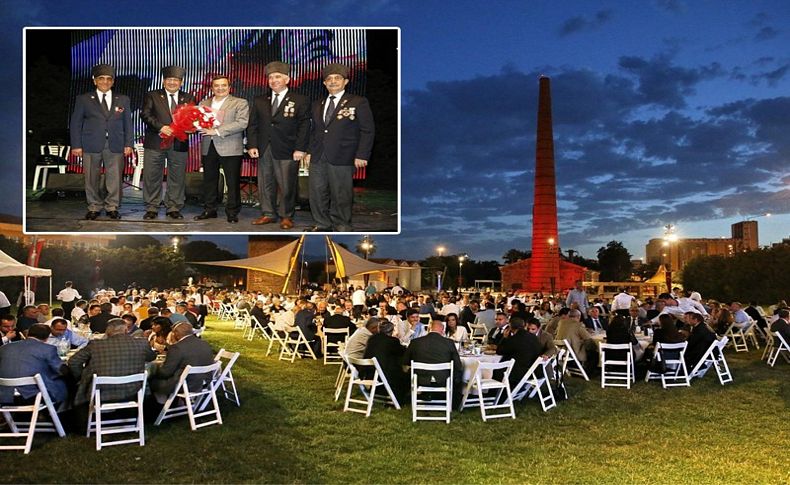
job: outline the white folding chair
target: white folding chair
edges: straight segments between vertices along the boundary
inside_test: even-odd
[[[527,397],[531,398],[537,395],[544,412],[556,406],[556,402],[551,385],[550,378],[554,370],[556,363],[556,357],[553,356],[545,361],[541,358],[537,359],[515,387],[512,391],[513,401],[520,401]]]
[[[270,339],[266,354],[266,357],[270,355],[273,346],[276,342],[280,347],[280,349],[285,346],[285,342],[283,338],[277,330],[272,322],[270,322],[266,325],[268,326]]]
[[[142,143],[135,143],[133,147],[136,156],[133,160],[134,170],[132,184],[133,190],[141,190],[141,179],[144,168],[144,155],[145,151]]]
[[[350,378],[351,374],[349,369],[345,352],[345,342],[340,342],[338,352],[342,359],[340,368],[339,368],[335,383],[335,401],[338,401],[346,381]]]
[[[193,366],[189,365],[183,370],[176,387],[168,398],[155,423],[158,427],[163,420],[187,414],[189,418],[190,426],[193,431],[205,426],[216,424],[222,424],[222,419],[216,393],[217,388],[214,383],[218,378],[221,362],[216,362],[207,366]],[[190,375],[207,375],[196,391],[190,391],[188,386],[187,379]],[[206,411],[203,400],[210,400],[213,408]],[[176,404],[177,399],[184,402]],[[204,418],[208,418],[200,422]]]
[[[741,328],[734,323],[728,327],[725,333],[726,337],[731,340],[731,344],[737,352],[748,352],[748,347],[745,336]]]
[[[96,450],[101,450],[103,446],[137,443],[141,446],[145,445],[144,423],[143,416],[143,402],[145,394],[146,380],[146,373],[121,376],[98,376],[94,373],[89,407],[89,414],[87,430],[87,438],[92,433],[96,433]],[[136,399],[127,400],[118,402],[103,402],[101,398],[102,388],[107,386],[129,384],[139,382],[141,387],[136,394]],[[107,419],[102,416],[106,414],[115,413],[122,410],[130,410],[137,409],[137,416],[133,418],[125,418]],[[112,441],[103,439],[104,435],[127,434],[136,433],[137,437]]]
[[[347,362],[350,373],[350,378],[348,388],[344,405],[343,412],[347,411],[361,413],[368,417],[371,413],[374,402],[377,400],[394,405],[396,409],[400,410],[400,406],[376,358],[364,359],[347,358]],[[360,377],[359,367],[372,367],[374,371],[371,379],[364,379]],[[383,387],[386,392],[386,398],[382,398],[376,395],[376,391],[379,386]],[[356,398],[352,397],[354,387],[358,389],[363,398]],[[365,408],[354,408],[351,404],[362,404]]]
[[[296,339],[290,335],[295,332],[293,331],[288,333],[285,338],[279,356],[279,360],[286,360],[292,363],[294,362],[296,357],[303,358],[307,356],[311,357],[314,360],[318,360],[310,345],[311,341],[308,341],[304,335],[300,327],[296,327],[295,331],[297,334]]]
[[[61,438],[66,436],[53,403],[50,398],[40,374],[29,377],[15,378],[0,378],[0,387],[12,388],[16,394],[16,388],[27,386],[36,386],[38,390],[32,404],[21,405],[13,404],[0,404],[0,410],[10,431],[0,433],[0,438],[24,438],[24,444],[18,445],[0,445],[0,450],[23,450],[25,455],[30,452],[35,432],[56,432]],[[30,422],[17,421],[13,419],[13,413],[21,413],[30,414]],[[46,409],[52,422],[47,423],[39,420],[39,413]]]
[[[257,333],[261,338],[265,340],[270,340],[271,338],[268,333],[266,329],[253,314],[251,318],[252,327],[251,331],[248,333],[247,338],[248,341],[252,341]]]
[[[621,344],[609,344],[600,342],[601,368],[601,387],[625,387],[630,390],[633,377],[633,358],[631,344],[627,343]],[[607,351],[619,351],[625,353],[625,360],[615,360],[611,357],[607,357]]]
[[[482,344],[486,338],[487,334],[487,327],[482,323],[477,324],[475,323],[469,323],[470,330],[469,337],[470,340],[479,342]]]
[[[33,191],[38,190],[40,184],[40,189],[46,188],[48,174],[51,169],[55,169],[62,174],[66,174],[67,165],[62,162],[57,164],[37,164],[34,172]],[[53,156],[64,160],[68,160],[71,147],[57,144],[40,145],[40,153],[42,156],[47,155]]]
[[[347,328],[342,329],[328,328],[323,328],[323,336],[322,340],[323,350],[323,361],[324,365],[331,364],[342,364],[343,360],[338,351],[340,343],[344,343],[347,342],[349,335],[349,329]],[[342,342],[329,342],[328,335],[344,335]]]
[[[562,340],[554,340],[555,346],[565,350],[565,354],[561,363],[563,375],[566,373],[582,377],[587,381],[590,380],[585,370],[583,365],[579,360],[574,351],[570,343],[566,338]],[[568,364],[574,364],[571,366]]]
[[[761,360],[766,360],[767,357],[770,356],[773,350],[775,343],[774,333],[767,329],[765,332],[765,339],[766,345],[761,356]]]
[[[654,359],[664,360],[666,366],[667,372],[663,374],[655,373],[649,370],[646,375],[645,382],[652,380],[661,380],[663,388],[683,386],[690,386],[690,377],[685,362],[685,353],[687,346],[687,342],[675,343],[662,343],[658,342],[655,347]]]
[[[757,332],[759,332],[761,336],[765,337],[762,332],[759,328],[756,321],[750,320],[749,325],[746,330],[741,332],[744,336],[744,340],[749,339],[752,343],[755,348],[759,350],[760,348],[759,342],[757,336]]]
[[[713,341],[700,360],[694,367],[690,373],[690,380],[694,378],[702,378],[712,366],[714,369],[715,367],[721,386],[733,381],[733,379],[723,352],[728,343],[728,339],[726,336],[719,340]]]
[[[222,365],[222,370],[218,377],[215,381],[214,385],[217,389],[221,388],[224,396],[228,400],[235,403],[240,408],[240,401],[232,372],[232,369],[240,354],[239,352],[231,352],[227,351],[222,347],[217,353],[214,360]],[[208,404],[209,400],[204,400],[201,410],[205,409]]]
[[[241,309],[237,311],[235,316],[234,329],[243,329],[243,334],[242,338],[246,338],[248,332],[252,331],[252,325],[251,316],[246,309]]]
[[[452,409],[453,363],[449,362],[445,363],[429,364],[411,361],[410,377],[411,381],[411,398],[413,422],[420,420],[440,420],[449,423]],[[435,386],[418,385],[418,375],[421,371],[433,372],[440,371],[449,371],[449,375],[443,385],[437,381]],[[429,394],[433,397],[444,395],[443,399],[420,399],[419,394]],[[427,414],[420,415],[420,410]],[[441,417],[435,414],[442,413]]]
[[[778,332],[772,332],[773,342],[773,347],[768,357],[767,363],[773,368],[780,353],[782,355],[786,362],[790,363],[790,347],[782,335]]]
[[[479,362],[470,383],[465,388],[459,410],[469,407],[479,407],[482,418],[484,422],[490,419],[511,417],[509,418],[516,419],[509,381],[509,376],[515,362],[511,359],[504,362]],[[504,370],[502,382],[492,378],[485,378],[484,375],[489,375],[498,370]],[[485,397],[486,391],[493,391],[493,395]],[[504,401],[500,401],[504,392]],[[507,412],[495,412],[503,409]]]

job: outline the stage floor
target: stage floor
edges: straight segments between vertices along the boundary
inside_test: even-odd
[[[178,221],[167,218],[164,207],[160,207],[158,219],[148,221],[142,219],[145,212],[141,191],[126,186],[123,195],[120,220],[111,220],[103,211],[99,218],[93,221],[85,220],[86,206],[84,197],[70,196],[47,200],[34,197],[28,189],[25,212],[26,232],[55,233],[59,232],[98,233],[106,232],[117,233],[159,233],[163,234],[180,233],[292,234],[309,231],[314,225],[308,207],[297,208],[293,229],[287,230],[280,229],[279,224],[251,225],[253,221],[261,216],[259,205],[250,200],[246,200],[239,215],[239,222],[235,224],[228,223],[222,205],[218,210],[218,218],[195,222],[192,218],[202,212],[201,202],[195,198],[187,198],[186,207],[181,211],[185,219]],[[352,220],[354,233],[396,233],[398,229],[398,215],[397,192],[356,187]]]

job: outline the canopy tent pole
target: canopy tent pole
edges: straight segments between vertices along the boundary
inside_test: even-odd
[[[300,268],[299,278],[299,282],[298,286],[299,294],[301,294],[302,287],[302,283],[304,278],[305,256],[306,249],[303,247],[301,255]]]
[[[49,278],[49,307],[52,308],[52,302],[53,286],[52,275],[50,275]],[[70,317],[66,315],[67,319]]]
[[[304,233],[300,238],[297,244],[296,249],[294,253],[291,257],[288,273],[287,273],[283,287],[282,293],[285,294],[290,280],[290,278],[293,273],[296,262],[299,260],[299,251],[302,250],[304,239]]]

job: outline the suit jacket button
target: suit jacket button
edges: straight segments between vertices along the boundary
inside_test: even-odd
[[[324,133],[328,133],[328,130],[324,130]]]

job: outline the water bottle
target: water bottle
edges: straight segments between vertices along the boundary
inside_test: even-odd
[[[66,339],[59,339],[57,345],[58,355],[61,357],[65,357],[68,353],[70,349],[70,342]]]

